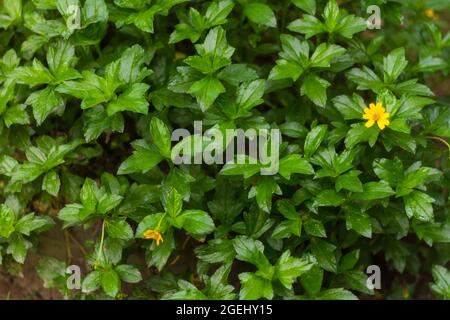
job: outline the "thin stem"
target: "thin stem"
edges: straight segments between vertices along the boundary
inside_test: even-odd
[[[445,146],[446,145],[450,152],[450,144],[444,139],[439,137],[433,136],[427,136],[427,138],[438,141],[442,142]],[[450,159],[450,155],[449,153],[449,157]]]
[[[64,234],[66,245],[67,262],[70,266],[71,263],[72,257],[71,249],[71,245],[69,237],[68,232],[67,230],[64,230]]]
[[[96,263],[100,261],[100,256],[103,252],[103,246],[105,230],[105,220],[103,220],[102,225],[101,237],[99,249],[97,255]]]

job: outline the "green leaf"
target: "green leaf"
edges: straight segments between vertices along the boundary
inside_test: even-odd
[[[439,70],[445,69],[446,65],[446,62],[442,59],[438,57],[436,57],[428,56],[428,57],[421,59],[417,65],[414,68],[415,71],[425,73],[430,73],[435,72]]]
[[[293,62],[287,61],[283,59],[281,59],[276,61],[276,64],[269,74],[269,80],[278,80],[290,78],[293,80],[291,81],[296,81],[300,76],[303,73],[304,69],[299,65]]]
[[[113,219],[112,220],[108,220],[106,223],[106,231],[109,236],[113,238],[125,240],[129,240],[133,238],[133,231],[131,227],[125,220]]]
[[[324,16],[325,23],[330,33],[331,32],[337,27],[339,16],[339,8],[337,2],[334,0],[329,0],[327,4],[324,9],[323,18]]]
[[[47,216],[36,216],[33,212],[20,218],[17,222],[15,228],[16,231],[28,236],[33,232],[42,232],[47,230],[54,226],[55,224],[51,218]]]
[[[292,3],[297,7],[305,11],[311,15],[315,15],[316,11],[316,1],[314,0],[292,0]]]
[[[36,119],[38,125],[42,124],[43,121],[51,114],[57,111],[63,110],[65,104],[63,99],[59,93],[55,91],[52,87],[48,87],[42,90],[33,92],[28,98],[25,103],[28,105],[32,105],[34,118]]]
[[[164,294],[161,299],[182,300],[206,300],[207,298],[196,286],[187,281],[183,280],[178,280],[178,287],[176,292]]]
[[[341,35],[346,38],[351,39],[355,33],[358,33],[363,31],[366,30],[367,26],[366,20],[360,17],[356,17],[353,15],[348,15],[341,19],[340,20],[338,25],[335,31]]]
[[[57,196],[61,185],[59,176],[57,172],[53,170],[50,170],[44,177],[42,183],[42,189],[48,192],[50,195]]]
[[[164,213],[155,213],[157,214],[152,214],[148,215],[142,219],[143,220],[139,223],[135,233],[135,237],[138,238],[144,238],[143,234],[146,230],[151,229],[155,230],[158,225],[160,226],[160,231],[163,231],[166,226],[165,221],[165,219],[163,219]]]
[[[146,93],[149,88],[149,85],[142,83],[136,83],[129,87],[114,101],[108,104],[107,108],[107,112],[108,116],[111,116],[118,112],[125,111],[129,111],[142,114],[148,114],[148,102],[146,97]]]
[[[352,207],[346,207],[344,211],[345,211],[345,217],[347,230],[354,230],[361,235],[368,238],[372,238],[372,223],[369,215],[362,211],[358,208]]]
[[[272,285],[270,280],[268,280],[249,272],[244,272],[239,274],[239,279],[241,283],[241,288],[239,294],[239,300],[254,300],[262,298],[272,299],[274,295]]]
[[[257,163],[250,163],[249,158],[246,156],[240,159],[245,161],[236,161],[236,163],[229,163],[225,164],[225,165],[220,172],[221,175],[226,175],[224,176],[233,175],[242,175],[245,177],[243,178],[248,178],[254,175],[260,171],[261,167],[261,165]]]
[[[303,223],[304,229],[306,233],[312,236],[319,237],[326,237],[326,232],[324,226],[322,222],[316,219],[309,218]]]
[[[249,111],[254,107],[263,103],[264,101],[262,98],[265,88],[265,80],[256,80],[251,82],[242,84],[237,91],[237,96],[236,101],[237,105],[241,111]]]
[[[176,217],[181,213],[183,204],[181,196],[175,189],[172,189],[164,199],[164,206],[165,210],[169,215],[170,216],[175,218]]]
[[[308,39],[316,35],[327,31],[326,26],[320,22],[317,18],[311,15],[304,15],[302,19],[298,19],[293,21],[287,26],[288,30],[295,32],[302,33],[300,34],[305,34],[305,38]]]
[[[208,7],[205,13],[204,17],[206,21],[206,25],[212,27],[210,26],[215,26],[225,24],[227,21],[227,17],[231,12],[235,4],[230,0],[223,0],[221,1],[216,1],[211,3]]]
[[[198,81],[194,82],[187,92],[195,96],[200,107],[203,112],[210,108],[214,102],[221,93],[225,92],[225,88],[220,81],[212,76],[208,76]]]
[[[353,68],[346,74],[348,79],[354,82],[358,85],[357,88],[359,90],[371,90],[375,92],[379,92],[384,87],[384,83],[380,79],[372,70],[365,66],[361,69],[357,68]]]
[[[251,82],[259,78],[258,73],[252,68],[245,64],[233,64],[228,66],[221,70],[218,74],[218,78],[223,80],[234,86],[238,86],[240,83],[247,82]],[[260,88],[260,83],[256,81],[253,85]],[[261,88],[256,92],[260,92]],[[263,80],[258,80],[261,81]],[[261,96],[262,98],[262,93]]]
[[[111,297],[115,297],[119,291],[120,289],[120,280],[119,276],[117,272],[113,270],[107,270],[101,272],[101,286],[105,293]]]
[[[397,79],[401,74],[406,67],[408,63],[405,58],[405,52],[404,48],[399,48],[392,51],[388,56],[384,58],[383,63],[384,67],[383,72],[384,70],[384,81],[387,83],[391,83]]]
[[[11,76],[17,81],[17,83],[29,85],[31,87],[43,84],[47,84],[51,83],[54,79],[52,75],[48,69],[38,60],[34,58],[32,66],[28,66],[20,67],[16,68]]]
[[[97,199],[95,191],[97,188],[95,181],[89,178],[85,179],[85,180],[80,192],[80,199],[82,204],[85,209],[91,212],[95,212],[98,200]]]
[[[343,116],[345,120],[357,119],[361,120],[363,115],[363,110],[366,106],[366,105],[362,97],[354,93],[352,97],[343,95],[335,97],[332,101],[333,101],[334,105]]]
[[[118,170],[118,175],[134,173],[136,172],[145,173],[149,171],[164,159],[162,157],[156,150],[151,149],[143,140],[138,140],[132,144],[135,149],[132,155],[123,162],[120,166]]]
[[[172,253],[176,248],[176,244],[171,231],[164,235],[164,240],[159,246],[153,247],[152,251],[150,248],[152,247],[148,247],[145,258],[148,266],[154,266],[160,271],[163,269]]]
[[[281,256],[277,262],[275,266],[275,270],[274,277],[280,281],[284,287],[288,289],[292,289],[292,285],[296,280],[300,276],[311,269],[315,264],[315,259],[311,256],[304,256],[301,258],[292,257],[289,251],[285,251]]]
[[[0,204],[0,237],[7,238],[15,231],[15,227],[16,217],[14,213],[8,206],[4,204]]]
[[[26,240],[23,236],[16,234],[10,239],[9,244],[6,250],[6,254],[11,254],[14,260],[22,265],[25,261],[28,249],[32,248],[32,243]]]
[[[82,100],[81,107],[82,109],[86,109],[91,108],[99,104],[109,101],[113,93],[114,88],[108,88],[108,84],[106,80],[89,71],[85,71],[82,73],[83,79],[76,81],[66,81],[55,89],[60,93],[66,94],[77,98]]]
[[[276,226],[272,233],[271,237],[274,239],[282,239],[290,237],[291,235],[295,235],[299,237],[300,237],[301,234],[302,222],[301,218],[296,220],[285,220]]]
[[[326,68],[330,67],[330,64],[332,60],[337,58],[347,51],[343,47],[336,45],[330,45],[325,43],[321,43],[316,49],[310,59],[311,61],[310,67],[321,68]]]
[[[392,189],[387,182],[383,181],[377,182],[368,182],[363,185],[363,191],[359,193],[354,193],[352,196],[353,199],[358,200],[364,200],[366,201],[386,198],[391,196],[396,193]]]
[[[248,197],[251,198],[256,197],[256,201],[260,209],[268,213],[270,213],[272,205],[272,200],[273,194],[281,195],[281,190],[277,183],[276,183],[274,179],[270,178],[264,178],[255,185],[250,189]]]
[[[153,117],[150,123],[150,133],[152,137],[153,142],[157,147],[162,156],[166,158],[170,158],[171,154],[171,135],[169,129],[165,123],[157,117]]]
[[[412,191],[411,193],[403,197],[405,205],[405,211],[409,218],[414,217],[421,221],[431,222],[434,220],[432,203],[434,202],[434,199],[425,193],[420,191]]]
[[[316,197],[313,205],[314,207],[327,206],[331,206],[336,207],[342,204],[345,200],[345,198],[340,194],[335,191],[330,189],[331,190],[324,190],[319,193]]]
[[[358,299],[354,294],[349,291],[342,288],[337,288],[335,289],[330,289],[322,291],[318,297],[317,298],[321,300],[358,300]]]
[[[117,273],[122,281],[129,283],[137,283],[141,281],[142,277],[140,272],[136,267],[129,265],[123,264],[125,265],[120,265],[115,268],[116,273]]]
[[[304,174],[314,174],[314,170],[310,163],[305,159],[303,159],[300,155],[296,154],[292,154],[285,157],[280,160],[279,167],[279,174],[286,179],[290,179],[290,178],[293,173]]]
[[[338,193],[341,189],[345,189],[354,192],[362,192],[363,190],[363,186],[361,182],[358,177],[358,176],[361,172],[356,170],[352,170],[352,171],[340,176],[336,179],[335,188]]]
[[[97,207],[97,213],[104,214],[105,214],[110,211],[117,207],[119,205],[123,198],[122,196],[110,194],[104,194],[100,199],[98,202]]]
[[[253,3],[245,4],[243,14],[253,22],[257,24],[275,28],[277,25],[277,23],[275,15],[271,8],[267,5],[262,3]]]
[[[432,270],[433,278],[434,282],[430,285],[431,289],[438,295],[444,298],[445,299],[450,299],[450,271],[448,270],[444,267],[437,265],[433,265]]]
[[[204,235],[212,232],[215,228],[214,222],[207,212],[200,210],[185,210],[179,215],[175,219],[176,224],[180,226],[184,229],[190,233],[194,235]]]
[[[377,140],[380,131],[376,125],[375,125],[370,128],[365,127],[364,123],[358,123],[353,125],[348,132],[345,140],[345,144],[348,149],[352,149],[356,145],[361,142],[367,141],[372,148],[374,146]]]
[[[75,47],[68,42],[64,41],[60,41],[53,45],[49,48],[47,54],[47,60],[49,68],[51,72],[55,79],[55,83],[60,83],[64,81],[69,80],[76,79],[81,77],[80,73],[72,67],[76,62],[75,51]]]
[[[82,283],[82,292],[84,293],[88,293],[92,292],[96,290],[100,287],[101,283],[102,273],[99,271],[92,271],[85,277]]]
[[[316,296],[320,291],[322,285],[324,270],[317,265],[315,265],[307,272],[302,275],[301,276],[300,280],[302,285],[307,292],[310,296]]]
[[[305,95],[315,104],[323,108],[325,107],[327,101],[327,97],[326,90],[331,84],[327,81],[314,75],[309,75],[305,77],[305,78],[302,84],[300,92],[302,96]]]
[[[324,240],[319,239],[315,239],[311,247],[312,252],[316,259],[318,264],[324,269],[330,272],[337,273],[337,266],[336,257],[334,253],[336,246]]]
[[[21,124],[23,125],[30,124],[30,119],[28,114],[26,110],[26,105],[12,105],[14,106],[8,108],[3,114],[3,119],[6,126],[9,127],[14,124]]]
[[[311,157],[316,151],[319,147],[322,142],[325,138],[328,129],[327,125],[319,125],[315,127],[308,133],[308,134],[305,140],[304,148],[305,156],[307,157]]]
[[[380,179],[388,182],[391,186],[395,186],[404,179],[403,164],[401,160],[396,157],[392,160],[388,159],[375,159],[373,163],[374,172]]]
[[[110,117],[107,114],[103,106],[100,105],[84,112],[83,116],[85,117],[83,129],[86,142],[90,142],[97,139],[102,133],[107,132],[118,132],[122,133],[124,130],[124,119],[121,113],[117,113]]]
[[[106,4],[104,0],[86,0],[82,10],[83,25],[87,25],[99,22],[103,22],[108,20],[108,9]]]
[[[256,266],[258,270],[262,272],[262,276],[264,276],[268,279],[272,279],[273,268],[270,263],[268,259],[264,256],[264,246],[260,241],[252,239],[248,237],[244,236],[237,236],[233,241],[234,250],[235,250],[237,259],[243,261],[250,263]]]
[[[423,223],[419,224],[412,224],[413,228],[416,234],[419,239],[423,239],[425,242],[431,246],[435,242],[450,243],[450,225],[443,223]]]
[[[355,266],[359,259],[360,255],[360,250],[358,249],[350,252],[343,256],[340,261],[339,270],[341,271],[345,271],[354,269]]]

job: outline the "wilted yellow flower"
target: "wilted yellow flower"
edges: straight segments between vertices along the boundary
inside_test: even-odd
[[[143,235],[144,235],[144,238],[149,239],[153,239],[157,242],[156,243],[158,247],[162,241],[163,243],[163,238],[160,232],[156,230],[150,229],[149,229],[145,231]]]
[[[426,11],[425,9],[425,14],[428,18],[433,19],[435,20],[439,18],[439,16],[435,13],[433,9],[427,9]]]
[[[375,123],[376,122],[379,128],[382,130],[387,126],[391,123],[390,122],[389,120],[390,114],[386,112],[385,113],[385,109],[382,104],[383,103],[378,102],[376,105],[373,103],[370,104],[369,107],[364,109],[364,113],[363,118],[367,120],[369,120],[364,125],[368,128],[372,127]]]

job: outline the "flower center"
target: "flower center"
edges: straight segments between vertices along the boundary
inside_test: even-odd
[[[378,121],[381,117],[382,114],[380,112],[377,112],[373,113],[373,119],[374,121]]]

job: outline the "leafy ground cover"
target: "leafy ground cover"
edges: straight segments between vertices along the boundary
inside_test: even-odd
[[[449,218],[450,138],[450,35],[449,30],[450,0],[391,0],[327,1],[317,0],[1,0],[0,9],[0,298],[141,299],[374,299],[450,298],[450,222]],[[170,138],[176,128],[193,132],[196,121],[201,121],[205,130],[213,128],[223,133],[228,129],[280,130],[279,148],[278,171],[264,175],[263,164],[178,164],[172,152],[185,148],[188,159],[196,155],[185,146],[198,140],[198,136],[178,142]],[[368,287],[368,266],[380,267],[381,288]],[[203,151],[214,143],[207,139],[199,144]],[[76,269],[80,271],[79,288]]]

